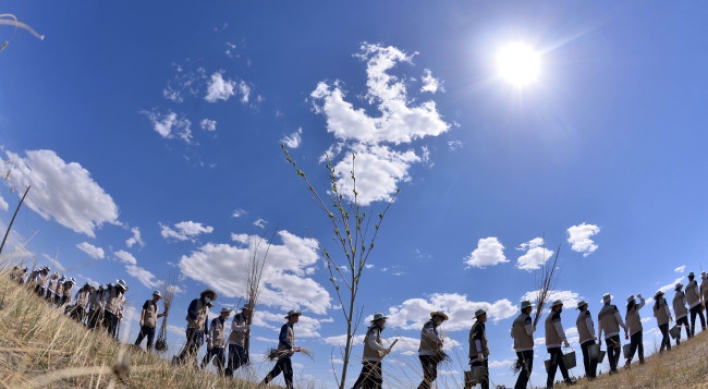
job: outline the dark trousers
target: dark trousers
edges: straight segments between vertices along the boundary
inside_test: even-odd
[[[213,347],[210,349],[208,349],[202,361],[201,368],[204,369],[214,356],[217,360],[216,364],[217,370],[219,375],[223,375],[223,367],[225,363],[224,351],[224,347]]]
[[[71,311],[71,312],[70,316],[76,321],[80,323],[83,323],[86,317],[86,315],[84,307],[79,305],[76,305]]]
[[[586,377],[592,379],[596,378],[596,373],[598,361],[597,358],[590,358],[589,351],[589,347],[596,344],[594,340],[590,340],[585,342],[581,344],[581,349],[583,354],[583,358],[584,366]]]
[[[429,389],[431,384],[437,377],[437,360],[434,356],[430,355],[418,355],[423,369],[424,378],[418,387],[418,389]]]
[[[621,350],[620,335],[615,335],[605,339],[606,344],[607,348],[607,354],[611,372],[616,372],[617,365],[621,354]]]
[[[481,362],[476,359],[475,359],[469,364],[473,367],[479,367],[479,366],[487,368],[486,374],[485,375],[479,383],[480,383],[481,387],[481,389],[489,389],[489,377],[488,364],[488,360],[486,359],[482,362]]]
[[[381,361],[364,361],[361,372],[353,386],[352,389],[381,389],[383,380],[382,377],[382,366]]]
[[[532,371],[533,365],[533,360],[534,354],[533,350],[528,350],[521,352],[517,352],[518,363],[522,366],[521,371],[517,379],[514,389],[524,389],[527,387],[528,381]]]
[[[700,318],[702,330],[705,331],[706,329],[706,321],[705,317],[703,313],[701,304],[699,304],[689,309],[691,310],[690,311],[691,319],[691,336],[695,336],[695,328],[696,316],[699,316]]]
[[[685,316],[681,318],[676,320],[676,325],[680,327],[685,328],[687,338],[691,338],[692,337],[691,330],[689,324],[688,318],[689,317]],[[679,335],[676,339],[676,345],[680,344],[681,336],[681,334],[679,330]]]
[[[279,359],[274,367],[263,380],[263,383],[266,384],[276,377],[282,372],[284,377],[285,383],[287,389],[293,389],[293,372],[291,359],[291,355],[285,355]]]
[[[92,309],[89,314],[87,325],[88,329],[95,329],[102,325],[103,325],[103,311],[100,309]]]
[[[550,355],[550,359],[549,366],[547,374],[547,388],[552,388],[554,383],[557,369],[560,369],[563,378],[566,382],[570,380],[567,369],[564,362],[563,357],[562,351],[560,347],[556,347],[552,348],[548,348],[547,350]]]
[[[107,330],[110,337],[117,339],[119,334],[119,318],[115,314],[111,312],[106,310],[104,313],[104,325]]]
[[[239,345],[233,344],[229,344],[228,353],[228,359],[227,366],[225,374],[230,377],[233,376],[233,372],[242,366],[248,363],[248,357],[246,354],[245,348]]]
[[[189,364],[196,364],[196,356],[201,345],[202,340],[203,336],[203,331],[198,330],[194,328],[187,328],[186,333],[186,343],[180,354],[177,358],[177,361],[182,364],[187,363],[186,359],[190,359]]]
[[[662,335],[661,345],[660,348],[659,352],[661,353],[666,347],[667,351],[671,351],[671,347],[669,333],[669,324],[667,323],[665,324],[659,325],[659,329]]]
[[[630,342],[630,351],[625,364],[629,365],[635,354],[638,350],[638,356],[640,364],[645,362],[644,361],[643,334],[642,331],[639,331],[631,335]]]
[[[146,347],[147,351],[151,351],[153,347],[153,343],[155,335],[156,330],[157,329],[145,326],[142,326],[135,343],[136,346],[140,346],[143,340],[143,339],[147,337],[147,345]]]

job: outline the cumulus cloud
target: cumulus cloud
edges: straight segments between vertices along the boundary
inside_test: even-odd
[[[9,159],[14,160],[14,166],[6,181],[11,187],[25,188],[31,184],[32,188],[24,203],[46,220],[53,219],[60,224],[74,231],[95,238],[95,230],[105,223],[118,225],[118,207],[113,200],[92,178],[90,173],[79,164],[75,162],[66,163],[53,150],[35,150],[26,152],[25,159],[11,152],[6,152]]]
[[[389,200],[396,191],[399,182],[409,180],[408,170],[412,164],[423,161],[412,149],[399,150],[399,146],[422,138],[441,135],[451,127],[441,117],[433,100],[426,101],[414,106],[407,92],[405,82],[389,72],[399,63],[411,63],[413,55],[408,55],[396,48],[364,43],[357,57],[367,62],[367,93],[363,96],[368,104],[374,106],[381,114],[377,116],[369,116],[364,108],[355,108],[353,104],[345,99],[346,95],[339,81],[329,83],[321,81],[310,95],[314,110],[327,118],[327,131],[335,136],[337,143],[342,143],[357,155],[357,186],[361,180],[372,182],[384,177],[384,185],[370,185],[358,188],[360,204],[367,205],[371,202]],[[338,185],[342,188],[352,186],[348,166],[352,165],[350,158],[345,157],[339,162],[334,161],[338,174]],[[341,190],[345,196],[352,196],[351,191]],[[364,165],[358,161],[360,157],[365,160]]]
[[[423,85],[421,88],[421,92],[426,92],[435,93],[439,90],[445,91],[441,87],[440,81],[432,75],[431,69],[425,69],[422,77]]]
[[[543,238],[537,237],[528,242],[522,244],[516,250],[526,251],[526,253],[518,258],[516,266],[520,269],[529,271],[538,269],[543,266],[552,255],[553,251],[549,250],[544,247],[545,242],[544,242]]]
[[[9,207],[8,203],[6,202],[2,196],[0,196],[0,210],[5,211],[7,211]]]
[[[579,225],[572,226],[567,230],[568,236],[568,241],[571,245],[571,250],[581,253],[586,257],[595,251],[598,247],[591,238],[593,236],[599,233],[600,229],[598,226],[590,224],[583,223]]]
[[[284,144],[286,146],[291,149],[294,149],[299,147],[302,141],[301,134],[302,136],[302,128],[300,127],[297,131],[289,135],[284,136],[281,140],[280,142]]]
[[[330,305],[330,296],[323,286],[309,276],[317,264],[319,258],[317,252],[318,246],[316,240],[298,237],[285,230],[277,232],[282,244],[272,243],[268,253],[268,258],[263,273],[260,301],[266,305],[280,308],[285,311],[303,308],[316,314],[325,314]],[[256,235],[232,234],[234,245],[209,243],[202,246],[197,250],[181,258],[179,265],[183,275],[206,284],[225,296],[231,298],[245,298],[247,290],[247,269],[262,238]],[[261,244],[258,255],[265,255]]]
[[[169,111],[165,114],[161,114],[153,109],[152,111],[144,110],[139,112],[146,116],[153,126],[153,129],[161,136],[166,139],[171,139],[176,136],[187,143],[191,143],[192,135],[191,126],[191,122],[187,119],[183,117],[179,117],[175,112]]]
[[[194,240],[198,235],[213,232],[214,228],[211,226],[206,226],[201,223],[190,221],[185,221],[174,224],[174,229],[160,223],[162,237],[166,239],[174,239],[179,241]]]
[[[495,236],[486,238],[479,239],[477,247],[469,256],[465,258],[465,262],[469,267],[484,268],[488,266],[494,266],[501,263],[509,262],[503,253],[504,247]]]
[[[549,303],[557,300],[561,300],[564,305],[564,309],[575,309],[579,301],[583,300],[578,293],[572,291],[566,290],[550,290],[547,299],[548,303],[547,307],[551,304]],[[521,300],[527,300],[535,302],[539,291],[537,290],[526,292],[522,297]]]
[[[130,230],[133,234],[133,236],[132,237],[126,240],[126,244],[128,248],[129,248],[133,247],[136,243],[143,247],[145,246],[145,244],[141,237],[141,233],[138,227],[134,227]]]
[[[215,120],[211,120],[207,118],[204,118],[200,123],[200,127],[204,130],[212,132],[216,130],[216,127],[217,123]]]
[[[231,97],[236,95],[237,93],[241,95],[240,101],[243,103],[248,103],[251,90],[249,86],[243,81],[238,81],[226,79],[223,78],[223,72],[216,72],[212,74],[207,86],[207,93],[204,98],[207,102],[214,103],[220,100],[226,101]]]
[[[408,330],[419,329],[429,318],[429,312],[440,310],[447,313],[451,319],[445,323],[445,328],[450,331],[469,329],[470,318],[474,318],[474,312],[479,309],[486,309],[489,319],[495,322],[514,316],[518,310],[508,299],[502,299],[492,303],[469,301],[466,295],[454,293],[437,293],[432,295],[427,299],[418,298],[408,299],[399,305],[388,308],[388,317],[387,326]]]
[[[297,338],[320,338],[319,330],[321,329],[321,321],[307,315],[301,315],[297,325]],[[285,313],[275,313],[263,311],[259,313],[257,312],[254,318],[254,325],[261,324],[259,325],[270,329],[279,333],[281,326],[287,321],[284,319]]]
[[[104,250],[102,248],[92,245],[87,242],[83,242],[76,245],[76,247],[87,254],[91,257],[95,259],[103,259],[105,256]]]

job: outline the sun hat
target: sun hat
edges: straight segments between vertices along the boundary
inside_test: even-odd
[[[701,274],[701,278],[706,279],[704,278],[708,278],[708,273],[707,273],[704,271],[702,271]]]
[[[559,299],[554,301],[553,302],[550,306],[550,308],[552,308],[559,305],[562,306],[563,304],[563,302]]]
[[[486,314],[486,310],[482,309],[479,309],[475,311],[475,318],[477,318],[485,314]]]
[[[664,292],[660,290],[658,290],[655,294],[654,299],[655,297],[655,299],[664,295]]]
[[[128,291],[129,288],[124,280],[120,279],[116,281],[116,286],[121,287],[124,291]]]
[[[229,313],[229,315],[232,311],[233,310],[227,307],[223,307],[220,312],[221,314],[225,313]]]
[[[217,298],[217,293],[212,289],[206,289],[200,293],[200,297],[202,297],[207,294],[210,293],[215,297],[211,300],[216,300]]]
[[[679,282],[679,283],[676,284],[674,290],[676,291],[680,291],[684,286],[683,284]]]
[[[609,293],[605,293],[602,298],[601,303],[609,303],[613,298],[613,296]]]
[[[153,291],[152,295],[155,295],[159,297],[163,297],[161,296],[161,292],[158,290],[154,290],[156,291]]]
[[[284,318],[287,319],[293,316],[301,316],[302,314],[302,313],[296,310],[290,310]]]
[[[578,302],[576,308],[577,309],[579,310],[582,306],[588,305],[588,303],[584,300],[582,300]]]
[[[635,295],[632,294],[628,296],[627,301],[627,305],[631,305],[630,304],[635,302]]]
[[[527,300],[525,300],[521,302],[521,308],[519,309],[523,310],[530,307],[534,307],[535,305],[529,301]]]
[[[374,313],[373,319],[369,322],[374,323],[379,320],[383,319],[387,319],[388,317],[381,313],[376,313],[375,315]]]
[[[436,316],[438,316],[440,317],[444,320],[449,320],[449,319],[448,315],[441,311],[434,311],[430,313],[430,317],[432,318]]]
[[[695,276],[694,272],[690,272],[688,275],[688,278],[694,278]]]

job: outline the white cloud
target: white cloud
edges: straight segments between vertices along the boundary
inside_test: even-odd
[[[119,225],[118,216],[118,208],[111,197],[92,179],[90,173],[79,164],[74,162],[66,163],[51,150],[35,150],[26,152],[26,159],[7,151],[8,158],[14,161],[14,165],[7,182],[11,187],[24,188],[31,184],[31,190],[25,201],[26,205],[46,220],[54,219],[60,224],[74,231],[95,238],[95,229],[99,228],[105,223]]]
[[[261,218],[260,218],[255,221],[254,221],[253,225],[260,228],[264,229],[268,222],[265,220]]]
[[[284,136],[280,141],[282,143],[286,146],[291,149],[294,149],[299,147],[302,141],[302,128],[300,127],[297,131],[289,135]]]
[[[0,210],[5,211],[7,211],[9,207],[8,203],[6,202],[2,196],[0,196]]]
[[[432,76],[432,73],[430,69],[425,69],[422,77],[423,85],[421,88],[421,92],[426,92],[435,93],[439,90],[444,91],[444,89],[442,89],[440,81],[436,78]]]
[[[208,102],[213,103],[219,100],[223,100],[225,101],[235,94],[234,90],[234,86],[237,84],[236,81],[228,80],[224,80],[221,72],[216,72],[211,75],[211,81],[207,87],[207,94],[204,99]]]
[[[469,329],[474,317],[474,312],[478,309],[486,309],[490,319],[495,322],[514,316],[518,310],[508,299],[499,300],[493,303],[469,301],[466,295],[454,293],[437,293],[430,296],[428,300],[420,298],[407,299],[402,304],[388,308],[389,319],[387,321],[388,326],[407,330],[420,329],[425,322],[430,319],[429,313],[440,309],[447,314],[451,319],[445,322],[446,330],[453,331]]]
[[[577,307],[577,303],[582,300],[578,293],[567,290],[551,290],[547,296],[546,312],[547,311],[551,303],[556,300],[562,300],[565,310],[573,310]],[[534,290],[526,293],[522,296],[521,300],[528,300],[535,303],[538,294],[538,290]]]
[[[282,244],[272,244],[269,250],[266,264],[263,272],[261,302],[268,306],[278,307],[285,311],[302,307],[316,314],[325,314],[330,305],[330,296],[323,286],[313,279],[308,277],[309,270],[318,263],[317,242],[313,239],[300,238],[286,231],[278,231]],[[209,285],[222,295],[231,298],[245,298],[247,285],[247,267],[252,261],[258,242],[263,243],[261,237],[255,235],[233,234],[232,239],[236,245],[208,243],[189,255],[182,256],[179,265],[182,272],[185,276]],[[265,246],[261,244],[256,254],[264,256]]]
[[[181,64],[172,64],[176,72],[174,76],[163,90],[163,97],[176,103],[183,103],[185,95],[197,96],[199,92],[200,81],[206,79],[206,70],[202,67],[197,67],[196,70],[189,70],[193,67],[191,61],[186,61]]]
[[[514,358],[510,358],[512,359],[507,359],[499,361],[498,360],[490,361],[488,366],[490,369],[495,368],[499,368],[510,367],[514,365],[518,359]]]
[[[241,209],[237,209],[232,213],[232,217],[237,218],[238,218],[248,213],[245,210]]]
[[[76,247],[87,254],[91,257],[95,259],[103,259],[105,256],[104,250],[102,248],[92,245],[87,242],[83,242],[76,245]]]
[[[204,118],[200,123],[200,127],[204,130],[212,132],[216,130],[216,127],[217,123],[215,120],[211,120],[207,118]]]
[[[120,262],[125,264],[128,265],[137,265],[137,261],[135,257],[131,254],[123,250],[118,250],[120,251],[114,252],[114,255],[118,258]]]
[[[175,239],[179,241],[194,240],[198,235],[213,232],[214,228],[211,226],[205,226],[201,223],[190,221],[184,221],[174,224],[175,230],[171,229],[169,226],[159,223],[162,237],[166,239]]]
[[[528,242],[522,244],[516,250],[524,250],[527,252],[518,258],[517,263],[517,268],[529,271],[541,268],[553,254],[553,251],[549,250],[544,247],[544,242],[543,238],[537,237]]]
[[[425,101],[416,106],[411,105],[412,99],[408,97],[404,81],[389,73],[399,62],[411,62],[412,57],[395,48],[369,44],[363,44],[357,57],[367,62],[367,92],[365,98],[369,105],[374,105],[381,115],[371,117],[363,108],[355,108],[352,103],[345,100],[345,94],[338,80],[332,83],[320,82],[311,95],[315,112],[323,114],[327,120],[327,131],[334,135],[338,143],[343,143],[357,155],[357,186],[360,178],[370,181],[369,185],[359,188],[359,203],[367,206],[370,202],[389,200],[396,190],[399,182],[409,180],[408,170],[413,163],[422,161],[413,150],[397,150],[394,146],[410,143],[414,140],[430,136],[437,136],[447,131],[451,127],[439,115],[434,101]],[[346,153],[340,162],[332,161],[336,166],[338,174],[338,184],[341,188],[352,187],[348,166],[351,165],[350,153]],[[385,179],[382,186],[370,184],[381,178]],[[351,199],[352,191],[342,190],[341,193]],[[364,157],[361,162],[369,162],[363,164],[358,161],[360,156]]]
[[[175,113],[169,110],[167,114],[162,115],[154,110],[151,111],[144,110],[139,112],[146,116],[153,126],[153,129],[165,139],[172,139],[175,135],[187,143],[191,143],[192,136],[191,127],[191,122],[187,119],[183,117],[180,117]]]
[[[52,257],[46,254],[43,254],[43,257],[49,261],[54,268],[60,272],[63,272],[67,269],[54,257]]]
[[[470,267],[484,268],[488,266],[494,266],[500,263],[510,262],[503,254],[504,247],[495,236],[486,238],[479,239],[477,247],[469,256],[465,258],[465,263]]]
[[[126,244],[128,248],[134,247],[132,246],[136,244],[136,243],[143,247],[145,246],[145,244],[141,237],[141,233],[138,227],[134,227],[130,230],[133,234],[133,236],[132,237],[126,240]]]
[[[451,151],[453,151],[459,148],[462,148],[463,146],[461,141],[457,140],[452,140],[454,141],[448,141],[448,146]]]
[[[114,253],[118,260],[125,265],[125,269],[128,274],[136,279],[147,288],[154,288],[159,286],[159,282],[153,274],[147,270],[137,265],[138,263],[136,258],[131,254],[123,250],[120,250]]]
[[[315,318],[305,315],[301,315],[298,322],[295,326],[295,329],[298,339],[305,338],[320,338],[319,330],[321,329],[321,322]],[[261,311],[256,313],[262,325],[263,326],[274,331],[280,331],[281,326],[287,321],[284,319],[285,313],[276,313]],[[254,325],[256,321],[254,317]]]
[[[571,245],[571,250],[581,253],[586,257],[595,251],[599,246],[590,238],[600,232],[600,227],[590,224],[583,223],[579,225],[572,226],[567,230],[568,234],[568,241]]]
[[[249,98],[251,91],[250,87],[243,81],[241,81],[237,84],[238,88],[238,89],[242,96],[241,98],[241,102],[245,104],[249,102]],[[259,95],[257,100],[259,101],[257,102],[263,102],[263,98]]]
[[[684,265],[682,266],[680,266],[674,269],[675,272],[678,273],[684,273],[686,266]]]

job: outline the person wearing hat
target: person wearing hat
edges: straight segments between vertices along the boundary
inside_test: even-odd
[[[291,357],[296,352],[300,352],[302,348],[294,346],[295,341],[294,326],[298,321],[302,313],[291,309],[285,317],[287,321],[281,328],[277,350],[279,356],[276,364],[263,380],[259,386],[266,386],[272,379],[276,377],[282,372],[285,380],[285,387],[288,389],[293,389],[293,373]]]
[[[514,340],[513,347],[517,355],[516,368],[521,369],[515,385],[514,389],[525,389],[532,371],[534,354],[534,343],[533,334],[535,331],[535,327],[530,316],[534,306],[530,301],[526,300],[521,302],[521,313],[513,322],[511,330],[511,336]]]
[[[705,308],[707,317],[706,318],[708,321],[708,274],[704,271],[701,272],[701,277],[702,281],[700,285],[701,297],[702,306]]]
[[[678,336],[676,338],[676,345],[679,345],[681,341],[681,335],[680,328],[685,328],[686,334],[689,340],[692,336],[691,330],[690,328],[688,318],[688,310],[686,307],[686,302],[687,302],[685,293],[682,291],[683,285],[682,283],[677,283],[675,286],[675,294],[672,303],[674,314],[676,320],[676,324],[679,328]]]
[[[161,293],[158,289],[152,292],[152,299],[146,300],[142,308],[139,324],[140,324],[140,331],[136,340],[135,345],[140,347],[144,338],[147,338],[146,351],[151,352],[153,348],[155,334],[157,325],[157,319],[165,316],[165,313],[159,314],[158,311],[158,302],[161,298]]]
[[[424,325],[421,331],[421,338],[419,348],[419,358],[423,369],[424,377],[417,389],[429,389],[432,383],[437,377],[437,366],[441,360],[443,340],[440,336],[437,328],[441,325],[443,321],[450,319],[446,314],[440,311],[435,311],[430,313],[430,319]]]
[[[89,311],[87,322],[87,328],[92,330],[98,328],[103,325],[104,309],[105,308],[104,301],[104,297],[106,293],[107,289],[106,290],[107,285],[99,285],[98,289],[91,292],[88,305]]]
[[[598,359],[590,357],[590,346],[594,346],[597,339],[595,335],[594,323],[590,312],[588,308],[588,304],[585,300],[578,302],[576,310],[577,308],[580,312],[576,320],[576,327],[578,331],[579,341],[583,355],[583,361],[586,376],[590,382],[596,378],[596,374]]]
[[[701,303],[701,294],[699,290],[699,286],[692,271],[688,275],[689,280],[685,288],[686,300],[689,308],[691,319],[691,336],[695,336],[695,328],[696,316],[700,317],[702,329],[704,332],[706,329],[706,320],[703,311],[703,307]]]
[[[192,300],[188,308],[186,319],[187,323],[186,336],[186,342],[180,354],[173,361],[176,363],[185,364],[188,357],[191,363],[196,365],[196,356],[203,341],[203,337],[208,331],[207,322],[209,310],[209,306],[217,297],[217,293],[211,289],[207,289],[202,291],[199,298]]]
[[[607,347],[607,352],[610,369],[609,374],[617,374],[617,366],[621,352],[620,328],[624,329],[626,337],[627,333],[627,328],[616,305],[611,304],[612,296],[607,292],[601,301],[604,305],[598,314],[598,336],[601,344],[603,331],[605,334],[605,340]]]
[[[225,345],[225,322],[233,310],[223,306],[219,316],[213,319],[210,324],[207,345],[207,352],[202,361],[201,368],[204,369],[214,356],[216,359],[216,365],[219,376],[223,376],[223,370],[225,363],[224,347]]]
[[[62,275],[60,280],[59,274],[55,272],[50,277],[47,283],[45,298],[50,304],[54,304],[58,302],[61,291],[61,284],[62,286],[64,276]]]
[[[362,369],[360,374],[353,386],[352,389],[381,389],[383,380],[382,373],[382,358],[390,351],[384,347],[381,338],[381,333],[385,328],[385,324],[388,317],[380,313],[376,313],[371,321],[364,339],[364,348],[362,360]]]
[[[124,306],[126,302],[125,294],[129,288],[123,279],[121,279],[116,281],[115,285],[109,284],[104,294],[105,303],[104,306],[104,325],[109,335],[114,339],[118,339],[120,323],[122,319]]]
[[[33,281],[35,285],[35,292],[41,297],[46,297],[47,291],[47,284],[49,280],[49,276],[50,268],[46,266],[36,271],[34,278],[33,276]]]
[[[487,368],[485,375],[480,382],[482,389],[489,389],[488,358],[490,353],[487,340],[485,324],[487,320],[487,312],[483,309],[478,309],[475,313],[475,322],[471,328],[469,335],[469,353],[470,365],[474,367],[479,366]]]
[[[629,367],[636,351],[638,353],[639,363],[644,364],[643,331],[639,310],[645,306],[645,300],[641,294],[637,292],[636,299],[634,295],[630,295],[627,300],[625,320],[630,338],[630,352],[626,359],[625,368]],[[640,300],[639,304],[635,303],[637,298]]]
[[[562,300],[555,300],[550,307],[550,311],[545,322],[545,339],[547,351],[550,355],[550,361],[547,374],[547,388],[553,388],[557,369],[560,369],[562,375],[565,383],[572,386],[576,382],[572,380],[569,375],[563,359],[562,345],[568,349],[570,346],[562,326],[561,316],[563,305]]]
[[[74,297],[74,303],[75,305],[72,311],[71,317],[79,323],[83,323],[86,318],[86,311],[91,293],[93,288],[87,281],[76,293]]]
[[[227,366],[225,372],[225,376],[232,377],[235,370],[249,362],[249,356],[246,350],[246,339],[250,336],[251,320],[253,310],[253,306],[250,302],[243,306],[241,313],[234,315],[231,325],[231,331],[228,338],[228,357]]]
[[[62,290],[62,294],[58,305],[61,306],[71,301],[73,290],[73,286],[75,285],[76,281],[73,277],[63,282]]]
[[[670,352],[671,348],[669,333],[669,322],[674,320],[673,319],[663,292],[660,290],[656,292],[654,297],[655,303],[653,309],[654,315],[657,321],[657,325],[662,335],[662,338],[659,352],[662,353],[665,348]]]
[[[20,284],[22,284],[24,279],[24,274],[23,269],[16,265],[14,265],[10,273],[10,279]]]

